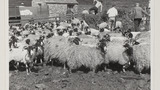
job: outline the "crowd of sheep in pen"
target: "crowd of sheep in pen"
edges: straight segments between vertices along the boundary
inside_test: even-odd
[[[82,67],[88,70],[93,72],[94,74],[102,70],[107,71],[107,69],[113,67],[117,67],[116,65],[120,66],[116,69],[125,73],[129,68],[139,74],[143,73],[143,71],[150,71],[150,31],[138,32],[133,32],[128,29],[123,31],[122,24],[117,25],[120,30],[117,32],[106,29],[107,23],[103,22],[97,25],[99,30],[91,28],[86,24],[85,20],[80,20],[77,18],[73,18],[70,24],[64,21],[58,22],[43,22],[27,23],[23,26],[19,25],[11,25],[9,31],[9,65],[10,69],[14,69],[18,71],[19,68],[25,68],[28,76],[31,72],[33,67],[37,65],[41,65],[44,67],[47,65],[52,65],[50,66],[56,65],[68,70],[69,73],[72,73]],[[115,66],[112,66],[113,63]]]

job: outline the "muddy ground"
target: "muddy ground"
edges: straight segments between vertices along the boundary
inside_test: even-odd
[[[150,75],[148,74],[139,75],[134,73],[133,71],[126,71],[126,73],[121,72],[113,71],[109,69],[105,72],[104,71],[100,71],[93,75],[93,73],[91,72],[85,73],[82,71],[78,71],[71,74],[68,73],[67,70],[62,69],[61,67],[48,66],[40,67],[41,66],[37,67],[38,72],[31,72],[30,75],[27,75],[25,71],[20,71],[18,72],[14,71],[10,71],[10,78],[9,86],[10,90],[150,90],[150,83],[151,83],[150,79]]]

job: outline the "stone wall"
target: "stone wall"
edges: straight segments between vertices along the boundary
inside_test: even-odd
[[[67,4],[47,4],[49,8],[49,17],[56,17],[60,15],[65,15],[67,10]]]

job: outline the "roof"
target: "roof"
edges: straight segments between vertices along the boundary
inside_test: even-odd
[[[32,6],[32,0],[9,0],[9,7],[15,8],[17,6]]]
[[[45,0],[45,2],[51,4],[49,3],[54,4],[77,4],[79,3],[75,0]]]

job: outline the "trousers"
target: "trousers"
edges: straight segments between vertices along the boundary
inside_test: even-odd
[[[139,31],[139,28],[142,18],[135,18],[134,21],[134,28],[135,32]]]

